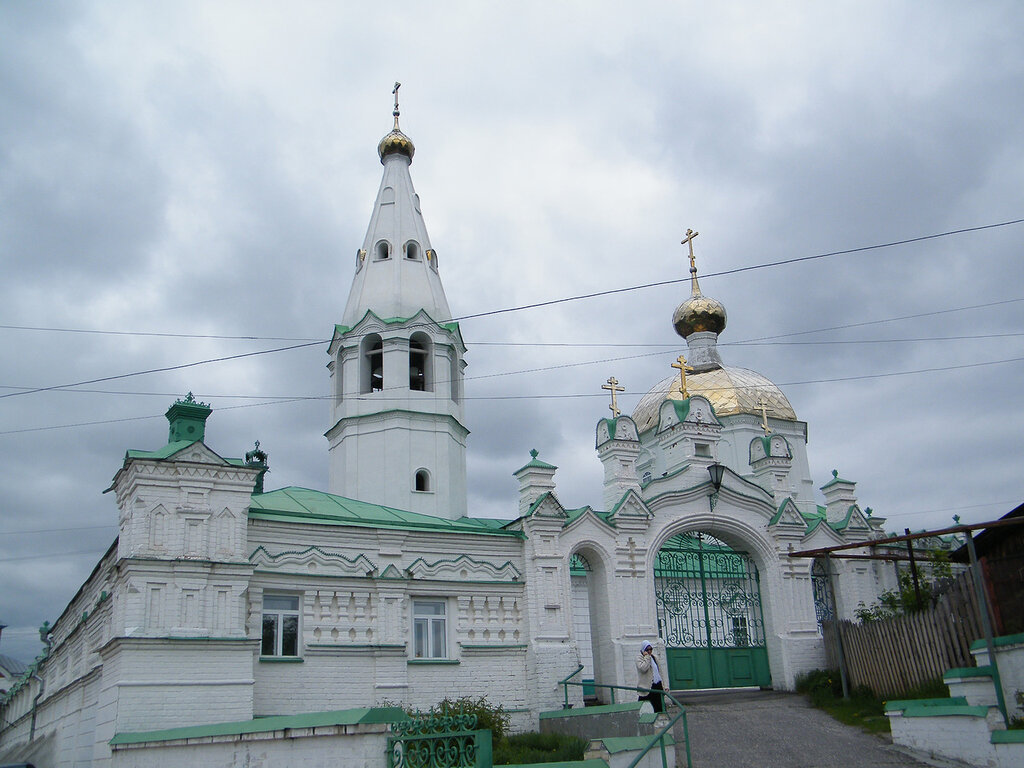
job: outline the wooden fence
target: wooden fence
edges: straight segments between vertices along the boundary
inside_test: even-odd
[[[978,616],[976,595],[970,570],[959,575],[931,607],[907,615],[859,624],[846,620],[839,622],[825,622],[823,632],[829,668],[838,670],[839,665],[836,631],[841,635],[850,689],[865,685],[881,697],[897,696],[929,680],[942,677],[947,669],[974,665],[970,644],[983,636]]]

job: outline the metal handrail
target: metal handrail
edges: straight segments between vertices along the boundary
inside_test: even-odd
[[[635,768],[643,757],[648,753],[655,744],[660,744],[663,768],[671,768],[667,763],[667,758],[665,750],[664,737],[681,718],[683,724],[687,764],[687,768],[692,768],[692,761],[686,713],[686,707],[667,690],[658,691],[636,687],[601,684],[595,682],[591,684],[596,688],[608,688],[614,704],[614,690],[623,690],[648,694],[658,692],[667,697],[679,708],[680,712],[666,724],[662,730],[654,734],[652,739],[630,764],[626,768]],[[564,688],[566,708],[571,708],[568,704],[568,685],[578,686],[582,688],[586,684],[579,682],[569,681],[584,668],[582,664],[577,670],[559,682]]]

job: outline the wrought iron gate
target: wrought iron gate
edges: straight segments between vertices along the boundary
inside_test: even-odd
[[[667,647],[667,667],[669,682],[674,689],[769,685],[771,680],[766,649],[758,570],[749,556],[704,533],[694,532],[674,536],[659,551],[654,573],[659,632]]]

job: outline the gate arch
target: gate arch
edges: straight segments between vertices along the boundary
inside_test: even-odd
[[[659,634],[665,644],[669,684],[674,689],[771,685],[771,681],[760,573],[752,556],[703,530],[688,530],[665,538],[654,557],[655,606]]]

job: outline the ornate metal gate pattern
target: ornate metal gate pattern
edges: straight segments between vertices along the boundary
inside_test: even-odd
[[[765,642],[758,571],[748,556],[705,534],[673,536],[659,552],[655,572],[656,599],[660,632],[669,647],[701,648],[739,648],[764,646]]]
[[[666,657],[669,682],[673,688],[695,688],[766,685],[771,681],[767,652],[758,571],[749,556],[704,533],[695,532],[672,537],[659,552],[654,571],[656,602],[659,633],[666,643]]]
[[[491,731],[487,730],[473,730],[477,721],[476,715],[466,713],[443,716],[430,716],[421,714],[392,725],[393,735],[387,739],[388,768],[490,768],[492,761]]]
[[[815,559],[812,564],[811,577],[814,605],[819,631],[824,622],[833,620],[835,616],[834,606],[826,567],[820,559]]]

